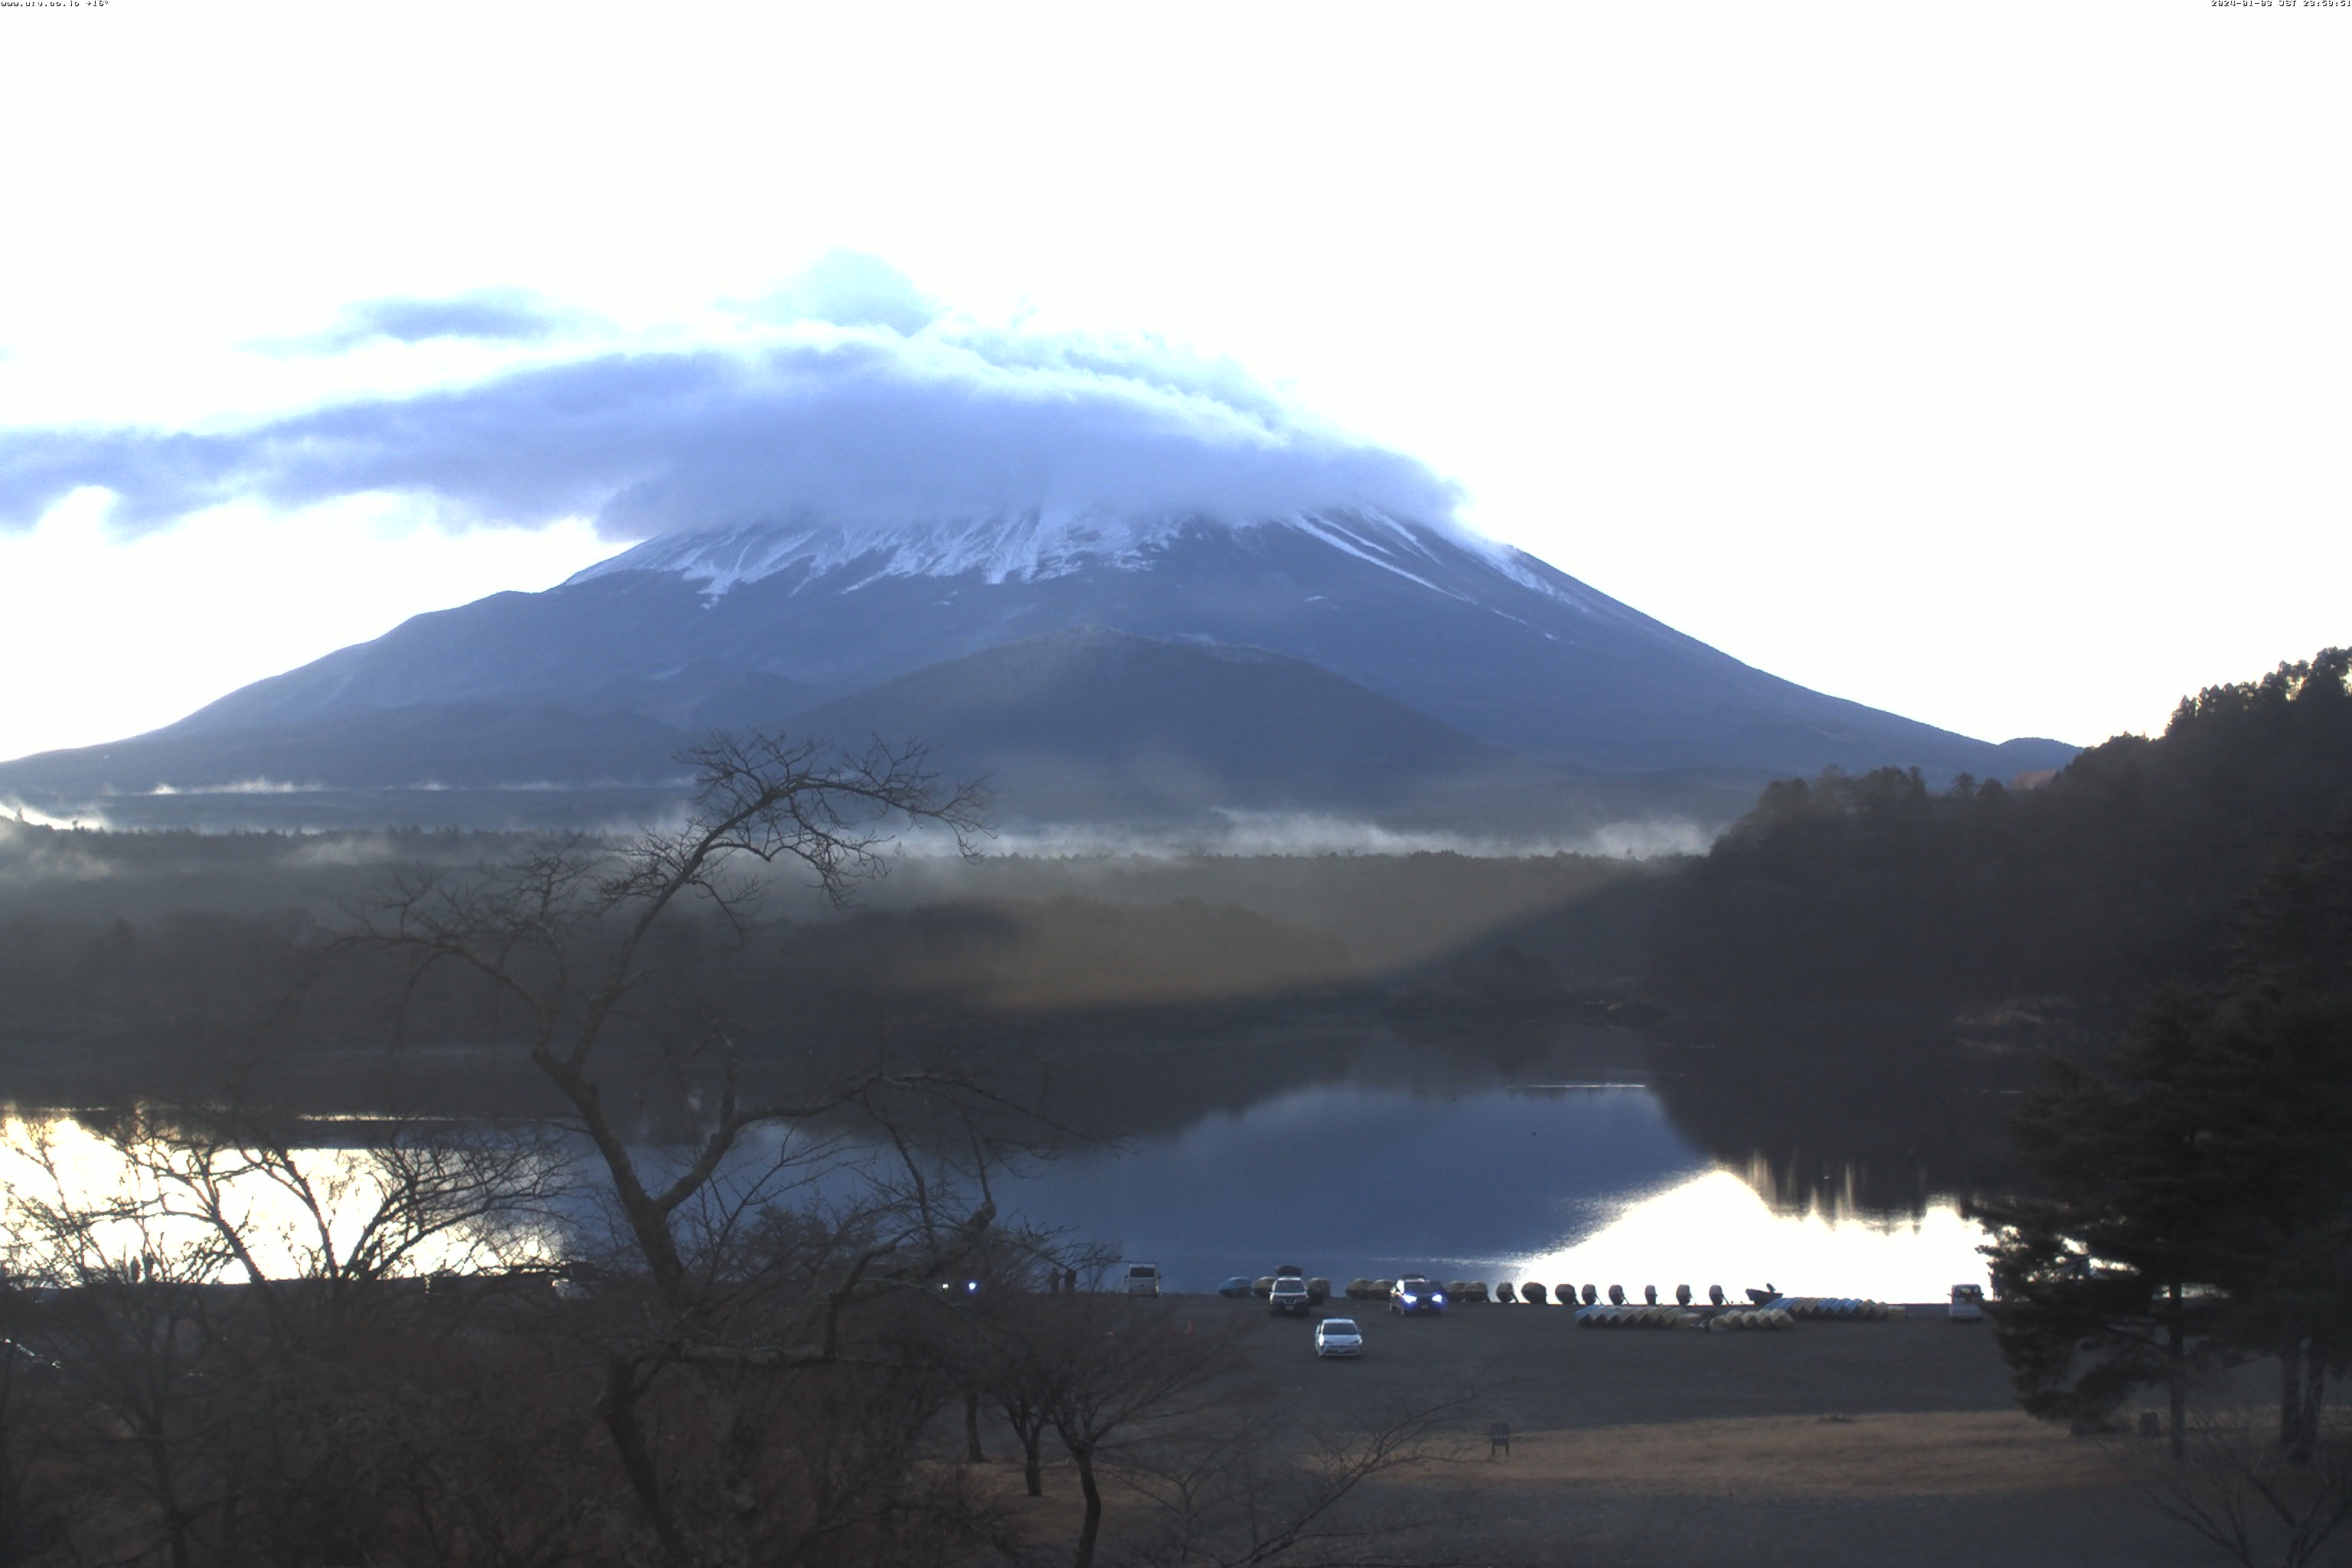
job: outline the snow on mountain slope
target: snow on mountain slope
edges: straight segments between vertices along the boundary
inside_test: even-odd
[[[1804,689],[1748,667],[1509,547],[1378,511],[1337,507],[1235,522],[1196,514],[1024,513],[855,529],[811,518],[652,539],[542,594],[505,594],[409,621],[383,637],[241,689],[157,734],[177,740],[314,731],[346,716],[439,707],[622,714],[690,733],[709,726],[773,725],[917,671],[1045,635],[1089,626],[1159,642],[1262,649],[1314,666],[1483,742],[1577,769],[1627,773],[1699,769],[1786,774],[1892,764],[2000,776],[2029,763],[1994,746]],[[520,754],[484,775],[546,779],[555,774]]]
[[[1070,513],[1028,512],[909,523],[891,530],[853,529],[809,519],[657,537],[573,575],[571,584],[636,571],[686,579],[713,601],[737,586],[796,570],[807,582],[848,574],[839,589],[850,592],[885,577],[977,577],[991,584],[1062,577],[1092,566],[1120,571],[1150,571],[1175,540],[1189,530],[1297,530],[1332,548],[1431,590],[1471,596],[1432,582],[1423,572],[1444,568],[1437,543],[1486,557],[1489,564],[1513,582],[1582,609],[1622,608],[1567,579],[1547,582],[1517,552],[1460,531],[1409,523],[1369,509],[1339,509],[1231,521],[1195,515],[1120,516],[1092,510]]]
[[[812,577],[825,577],[854,567],[860,575],[847,588],[884,576],[954,577],[975,574],[991,584],[1066,575],[1094,561],[1122,570],[1149,566],[1148,552],[1181,528],[1181,519],[1129,520],[1092,513],[1051,517],[1034,511],[1012,518],[981,517],[910,525],[883,532],[812,521],[758,524],[712,532],[657,537],[574,575],[572,584],[627,572],[653,572],[683,577],[714,600],[740,584],[755,583],[796,567]]]

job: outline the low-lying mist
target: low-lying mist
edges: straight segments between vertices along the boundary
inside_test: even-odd
[[[852,910],[899,915],[930,906],[978,905],[1021,924],[1014,906],[1086,900],[1132,909],[1176,902],[1237,908],[1342,950],[1311,965],[1315,984],[1389,979],[1538,919],[1554,929],[1517,935],[1572,975],[1619,974],[1633,966],[1628,939],[1587,901],[1627,883],[1643,884],[1706,847],[1702,829],[1684,817],[1618,823],[1595,835],[1532,841],[1398,827],[1327,816],[1229,815],[1208,824],[1013,827],[977,841],[978,857],[966,858],[946,834],[908,833],[894,848],[886,874],[859,888]],[[459,873],[504,860],[548,834],[414,828],[326,831],[113,831],[0,817],[0,918],[143,924],[163,915],[298,915],[326,930],[398,878]],[[824,924],[843,918],[788,861],[763,873],[761,916],[772,921]],[[1262,966],[1244,952],[1223,976],[1205,952],[1201,972],[1173,988],[1189,994],[1263,991]],[[613,831],[571,830],[562,835],[613,843],[647,828],[642,820]],[[1122,983],[1117,973],[1091,977],[1082,990],[1107,1001]]]
[[[982,1036],[1079,1048],[1209,1028],[1200,1009],[1223,1010],[1217,1029],[1255,1028],[1279,1011],[1373,1016],[1403,996],[1476,997],[1496,973],[1548,988],[1613,984],[1634,970],[1646,914],[1677,860],[1570,853],[1476,854],[1395,835],[1392,853],[1304,849],[1336,838],[1328,824],[1244,824],[1252,842],[1286,842],[1294,853],[1205,852],[1173,837],[1143,846],[1003,836],[970,861],[912,843],[843,910],[831,908],[789,862],[764,872],[756,925],[740,932],[714,919],[685,921],[663,963],[747,1019],[746,1047],[762,1050],[847,1049],[883,1028],[902,1038]],[[406,829],[322,834],[109,833],[0,819],[0,1100],[69,1093],[35,1085],[63,1063],[117,1064],[134,1078],[163,1059],[293,1052],[300,1060],[383,1044],[399,1031],[411,1047],[490,1046],[504,1038],[452,999],[402,1013],[399,976],[359,968],[319,978],[311,963],[368,903],[404,879],[467,878],[545,840],[543,836]]]
[[[1704,854],[1717,831],[1689,816],[1673,816],[1610,821],[1587,831],[1549,834],[1407,826],[1325,814],[1225,811],[1206,821],[1187,823],[1017,824],[992,834],[987,843],[990,853],[1049,858],[1077,857],[1183,858],[1202,856],[1276,857],[1341,855],[1381,856],[1442,852],[1486,859],[1561,855],[1644,858]],[[942,835],[914,833],[903,847],[910,857],[950,855],[956,847]]]

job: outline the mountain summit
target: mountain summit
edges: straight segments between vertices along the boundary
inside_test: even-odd
[[[1363,805],[1360,769],[1386,724],[1397,753],[1526,781],[1531,769],[1591,775],[1700,770],[1745,778],[1891,764],[1998,775],[2063,761],[2073,750],[2049,742],[1992,745],[1804,689],[1742,664],[1511,548],[1366,508],[1338,508],[1252,518],[1032,511],[874,528],[804,518],[653,538],[542,594],[506,594],[413,619],[387,635],[234,692],[178,723],[137,740],[0,766],[0,789],[50,794],[205,789],[255,776],[351,788],[670,781],[667,752],[710,726],[858,725],[899,717],[956,734],[941,761],[990,752],[990,734],[1023,736],[1021,773],[1036,808],[1099,817],[1174,800],[1139,781],[1189,772],[1188,806],[1211,808],[1238,763],[1232,734],[1256,734],[1265,762],[1241,793],[1304,808]],[[1159,772],[1099,754],[1113,731],[1117,670],[1136,680],[1131,700],[1167,718],[1150,736]],[[1274,745],[1270,736],[1345,711],[1339,752]],[[1045,637],[1050,655],[968,661]],[[1150,656],[1139,642],[1250,658]],[[1051,668],[1055,679],[1022,688],[1016,670]]]

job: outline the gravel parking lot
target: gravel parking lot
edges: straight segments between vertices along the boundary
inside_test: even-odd
[[[1570,1309],[1549,1306],[1465,1305],[1439,1316],[1391,1316],[1382,1302],[1331,1301],[1318,1315],[1353,1317],[1366,1334],[1365,1356],[1355,1365],[1317,1364],[1310,1352],[1311,1321],[1272,1316],[1262,1303],[1206,1297],[1178,1299],[1200,1306],[1204,1321],[1244,1321],[1254,1366],[1299,1398],[1372,1408],[1423,1390],[1478,1381],[1492,1385],[1495,1416],[1533,1429],[1740,1416],[2012,1410],[2007,1376],[1985,1323],[1953,1323],[1938,1308],[1914,1308],[1899,1321],[1801,1323],[1788,1330],[1702,1332],[1685,1330],[1580,1328]]]
[[[1986,1324],[1952,1322],[1939,1307],[1913,1308],[1902,1321],[1801,1323],[1785,1331],[1580,1330],[1568,1308],[1464,1305],[1441,1317],[1391,1318],[1381,1302],[1330,1302],[1327,1315],[1354,1317],[1366,1333],[1361,1361],[1317,1361],[1308,1321],[1273,1317],[1260,1301],[1174,1298],[1198,1331],[1235,1331],[1244,1367],[1234,1394],[1332,1429],[1379,1424],[1397,1409],[1468,1390],[1469,1399],[1449,1418],[1467,1459],[1388,1484],[1450,1494],[1461,1521],[1415,1552],[1437,1560],[1648,1565],[1706,1561],[1824,1568],[1885,1564],[1961,1565],[2196,1563],[2212,1550],[2158,1514],[2129,1482],[2130,1452],[2066,1436],[2019,1415]],[[1488,1458],[1488,1429],[1499,1421],[1511,1426],[1511,1453]]]

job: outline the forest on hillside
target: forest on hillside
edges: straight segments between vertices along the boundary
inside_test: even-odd
[[[2129,1005],[2153,984],[2210,982],[2227,963],[2230,913],[2275,858],[2294,856],[2338,813],[2352,808],[2352,654],[2334,647],[2252,681],[2212,686],[2181,701],[2161,737],[2119,736],[2086,752],[2042,787],[2022,790],[1964,777],[1936,792],[1913,770],[1825,774],[1771,784],[1753,810],[1669,888],[1655,916],[1648,978],[1679,998],[1797,1004],[1906,1001],[1951,1007],[2038,996]]]

